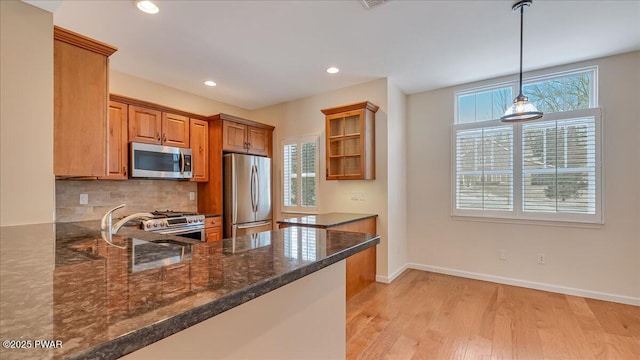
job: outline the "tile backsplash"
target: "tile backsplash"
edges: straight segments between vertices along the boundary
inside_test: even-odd
[[[120,217],[139,212],[147,212],[157,210],[192,211],[197,211],[197,184],[185,181],[157,180],[147,180],[131,179],[124,181],[91,180],[87,181],[65,180],[56,180],[55,186],[56,194],[56,222],[71,222],[76,221],[99,220],[110,209],[120,204],[126,204],[125,208],[116,211],[113,217]],[[88,204],[80,205],[80,194],[88,194]],[[189,192],[195,192],[195,200],[190,200]]]

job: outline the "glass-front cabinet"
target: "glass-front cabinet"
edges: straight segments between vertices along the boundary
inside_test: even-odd
[[[369,102],[363,102],[355,104],[321,110],[326,116],[326,147],[327,151],[326,168],[326,180],[370,180],[375,179],[375,113],[379,107]]]

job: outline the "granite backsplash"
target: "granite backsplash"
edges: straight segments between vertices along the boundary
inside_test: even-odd
[[[56,192],[56,222],[68,222],[94,220],[99,220],[110,209],[120,204],[126,203],[126,207],[117,211],[114,216],[119,217],[138,212],[146,212],[156,210],[197,211],[197,183],[185,181],[129,179],[125,181],[92,180],[88,181],[64,180],[56,180],[55,186]],[[88,204],[80,205],[80,194],[88,194]],[[190,200],[189,193],[194,192],[195,200]]]

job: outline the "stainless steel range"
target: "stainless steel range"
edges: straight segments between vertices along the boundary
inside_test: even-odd
[[[142,230],[158,233],[186,237],[201,241],[205,241],[205,233],[204,228],[205,216],[190,212],[176,212],[168,211],[155,211],[151,213],[155,217],[142,220],[141,224]]]

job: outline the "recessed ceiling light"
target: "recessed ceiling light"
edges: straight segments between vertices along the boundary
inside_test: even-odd
[[[339,72],[339,69],[336,67],[330,67],[326,69],[327,73],[331,74],[335,74]]]
[[[217,85],[214,81],[208,80],[203,83],[208,86],[213,87]]]
[[[141,1],[137,1],[136,6],[137,4],[138,9],[146,13],[153,14],[159,13],[159,9],[157,5],[151,1],[147,0],[139,0]]]

